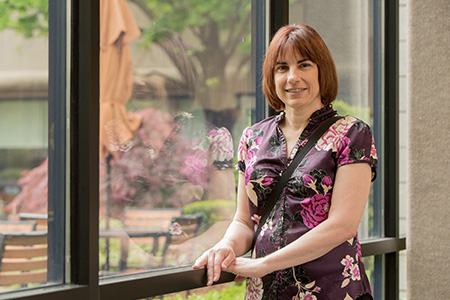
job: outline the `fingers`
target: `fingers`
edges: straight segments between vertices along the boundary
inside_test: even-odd
[[[239,276],[236,276],[234,280],[236,283],[240,283],[246,280],[246,277],[241,276],[237,275]]]
[[[232,255],[227,255],[222,262],[221,267],[223,270],[227,270],[230,265],[235,261],[235,257]]]
[[[208,257],[205,251],[198,259],[197,257],[197,259],[192,267],[194,269],[199,269],[203,267],[207,264],[207,259]]]
[[[221,271],[227,269],[229,265],[233,262],[235,258],[234,251],[227,249],[210,249],[199,257],[193,265],[193,269],[199,269],[206,266],[207,270],[207,285],[211,285],[220,279]]]
[[[218,273],[220,278],[220,270],[215,269],[215,253],[212,251],[211,250],[208,256],[207,267],[207,285],[212,285],[214,281],[214,279],[217,275],[216,274]]]

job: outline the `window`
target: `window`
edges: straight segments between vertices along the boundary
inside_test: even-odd
[[[251,110],[254,105],[253,88],[251,84],[251,44],[250,37],[251,1],[226,1],[214,6],[208,1],[172,4],[156,1],[147,6],[133,1],[100,1],[100,250],[100,276],[104,277],[127,273],[133,273],[191,264],[206,250],[218,242],[234,215],[236,194],[235,187],[237,174],[234,170],[234,152],[237,147],[242,130],[250,123]]]
[[[103,2],[82,0],[67,3],[52,0],[40,2],[49,8],[48,47],[46,38],[34,38],[26,42],[43,43],[43,57],[49,57],[48,65],[40,57],[25,65],[25,58],[16,59],[16,69],[23,63],[29,77],[32,64],[40,64],[44,73],[49,72],[47,97],[45,74],[31,92],[24,93],[31,85],[22,84],[15,91],[20,97],[4,93],[5,76],[1,76],[0,123],[3,129],[11,129],[6,110],[14,112],[15,131],[3,130],[0,149],[7,157],[0,170],[4,174],[19,174],[5,168],[34,168],[48,156],[48,232],[49,284],[12,292],[1,290],[3,299],[137,299],[203,287],[204,270],[191,270],[189,265],[198,253],[207,248],[208,234],[219,235],[230,215],[216,215],[216,211],[232,210],[232,196],[225,191],[234,186],[233,163],[225,153],[213,152],[222,134],[232,137],[234,151],[243,127],[270,114],[260,89],[261,63],[269,37],[280,26],[289,22],[306,22],[316,27],[329,45],[338,65],[341,88],[339,98],[341,105],[372,125],[381,159],[377,182],[361,229],[366,238],[362,244],[368,271],[378,299],[395,299],[398,294],[398,251],[405,248],[405,240],[398,237],[398,175],[397,32],[398,6],[395,2],[375,0],[363,3],[345,1],[335,8],[316,1],[222,1],[217,7],[214,1],[205,1],[201,7],[172,6],[163,1],[117,1],[124,16],[104,16]],[[133,72],[127,87],[134,86],[133,93],[119,92],[128,95],[121,99],[104,99],[106,85],[111,89],[122,87],[120,80],[112,84],[119,72],[105,73],[104,62],[128,51]],[[165,215],[164,230],[137,229],[125,222],[124,215],[145,209],[156,211],[158,217]],[[113,35],[113,45],[127,48],[109,56],[101,55],[108,45],[104,22],[133,19],[136,34]],[[213,180],[213,173],[227,176],[219,182],[232,182],[219,192],[208,189],[207,182]],[[325,22],[334,21],[349,29],[344,37],[332,32]],[[12,200],[21,189],[10,183],[1,190]],[[161,146],[166,151],[179,151],[177,161],[161,159]],[[1,59],[1,71],[10,70],[13,60]],[[0,32],[0,38],[15,41],[9,30]],[[37,55],[39,47],[34,44],[23,49]],[[194,224],[194,237],[185,229],[184,224]],[[23,118],[36,124],[25,131]],[[175,163],[170,173],[148,171],[171,167]],[[186,223],[177,218],[186,214],[193,218]],[[224,274],[221,283],[232,281],[233,276]],[[191,238],[178,245],[175,239],[187,236]],[[200,168],[194,169],[195,158],[200,158]],[[177,134],[167,139],[180,122]],[[8,50],[15,54],[12,41]],[[196,171],[203,176],[189,176]],[[353,51],[345,51],[349,44]],[[133,174],[134,169],[144,173]]]

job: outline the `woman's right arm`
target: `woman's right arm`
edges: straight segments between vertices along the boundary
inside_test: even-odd
[[[207,266],[207,284],[210,285],[215,281],[219,280],[221,271],[229,266],[234,261],[236,257],[240,256],[246,253],[250,250],[253,238],[253,222],[250,217],[248,199],[245,187],[245,179],[243,174],[239,172],[239,178],[237,198],[237,208],[235,216],[232,222],[228,228],[224,236],[215,246],[204,253],[198,258],[193,266],[194,269],[198,269]]]

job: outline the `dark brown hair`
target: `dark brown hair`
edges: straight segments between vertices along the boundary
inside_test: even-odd
[[[330,52],[325,43],[317,32],[312,27],[302,24],[300,25],[287,25],[279,29],[272,39],[264,61],[263,70],[263,91],[270,106],[278,111],[284,109],[284,103],[278,98],[275,87],[274,74],[275,66],[280,56],[284,54],[287,49],[293,48],[300,53],[302,57],[308,59],[317,64],[319,73],[319,81],[321,100],[324,105],[330,104],[337,97],[338,82],[335,64]]]

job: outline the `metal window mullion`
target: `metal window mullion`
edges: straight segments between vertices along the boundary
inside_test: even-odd
[[[263,119],[267,116],[267,106],[262,88],[262,65],[264,60],[267,40],[266,34],[267,30],[266,18],[267,14],[267,5],[266,1],[252,0],[251,4],[252,8],[252,25],[251,29],[252,39],[252,68],[250,68],[256,72],[252,73],[252,83],[255,89],[255,111],[251,118],[252,123],[257,122]]]
[[[71,143],[70,166],[71,170],[70,187],[71,204],[70,208],[71,216],[71,283],[89,286],[89,299],[98,299],[98,252],[99,184],[99,162],[98,158],[99,140],[98,130],[99,126],[99,1],[79,0],[72,2],[71,61],[71,114],[70,118],[71,124]]]
[[[399,46],[398,42],[399,30],[399,6],[398,1],[385,0],[385,88],[385,158],[384,162],[385,174],[385,217],[384,221],[385,227],[385,236],[399,239],[399,189],[398,185],[399,173],[399,151],[398,139],[399,135],[398,116],[399,109],[398,105],[399,65]],[[398,252],[385,253],[385,299],[399,299],[399,272],[398,268],[399,260],[399,256]]]
[[[66,52],[66,1],[49,0],[49,48],[48,111],[49,124],[48,167],[48,278],[48,282],[60,282],[64,279],[65,269],[65,247],[64,243],[65,239],[65,225],[66,174],[66,81],[66,69],[67,65]]]
[[[289,24],[289,0],[270,0],[269,25],[269,41],[274,36],[278,29],[285,25]],[[268,115],[274,115],[277,113],[272,107],[268,107]]]

